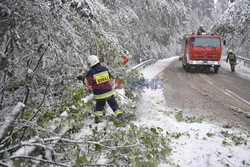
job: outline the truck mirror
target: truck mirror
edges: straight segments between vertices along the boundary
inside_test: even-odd
[[[223,40],[223,45],[226,45],[226,40]]]

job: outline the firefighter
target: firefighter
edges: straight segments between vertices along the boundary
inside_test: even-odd
[[[228,55],[226,61],[227,63],[229,59],[229,63],[231,68],[231,72],[234,72],[235,70],[236,60],[237,60],[236,56],[231,49],[230,49],[228,53]]]
[[[114,96],[114,91],[109,81],[110,77],[110,74],[107,68],[101,65],[99,60],[97,56],[93,55],[91,55],[87,57],[88,66],[89,65],[90,66],[90,70],[88,72],[86,77],[88,85],[93,91],[94,96],[96,101],[95,112],[95,123],[99,123],[104,115],[103,111],[106,103],[107,101],[109,105],[114,112],[116,116],[119,120],[123,120],[123,113],[119,108]]]
[[[203,33],[205,33],[204,26],[205,25],[201,25],[197,31],[197,34],[200,35]]]

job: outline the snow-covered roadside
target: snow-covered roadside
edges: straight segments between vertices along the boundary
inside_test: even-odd
[[[242,61],[236,66],[235,67],[235,75],[237,75],[242,78],[244,78],[250,80],[250,67],[246,66]],[[221,61],[221,66],[222,68],[228,70],[226,71],[231,72],[231,71],[229,63],[226,63],[226,57],[224,57]]]
[[[146,89],[142,96],[142,101],[138,109],[138,119],[137,124],[143,126],[153,126],[162,128],[164,133],[172,134],[172,138],[170,143],[173,150],[169,158],[170,164],[166,164],[162,163],[160,166],[201,166],[250,166],[250,143],[249,134],[233,128],[228,129],[204,122],[200,123],[194,123],[178,122],[174,115],[180,111],[167,108],[164,101],[163,91],[159,89],[154,90],[150,89]],[[177,57],[161,60],[149,66],[141,71],[147,79],[153,78],[173,61],[177,59]],[[241,144],[237,143],[237,140],[245,142],[247,144]]]

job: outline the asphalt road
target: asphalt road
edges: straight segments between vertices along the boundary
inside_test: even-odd
[[[225,69],[221,68],[217,74],[211,73],[213,72],[207,73],[197,72],[187,73],[181,66],[181,62],[175,61],[163,71],[155,77],[164,77],[164,93],[166,104],[168,107],[182,110],[184,114],[188,115],[197,116],[202,116],[206,121],[211,122],[222,125],[233,124],[234,126],[249,130],[250,130],[250,81],[246,79],[238,77],[238,76]]]

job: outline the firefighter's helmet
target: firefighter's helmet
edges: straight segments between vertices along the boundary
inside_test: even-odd
[[[87,57],[87,62],[90,67],[92,67],[97,64],[100,63],[100,62],[97,56],[93,55],[91,55]]]

